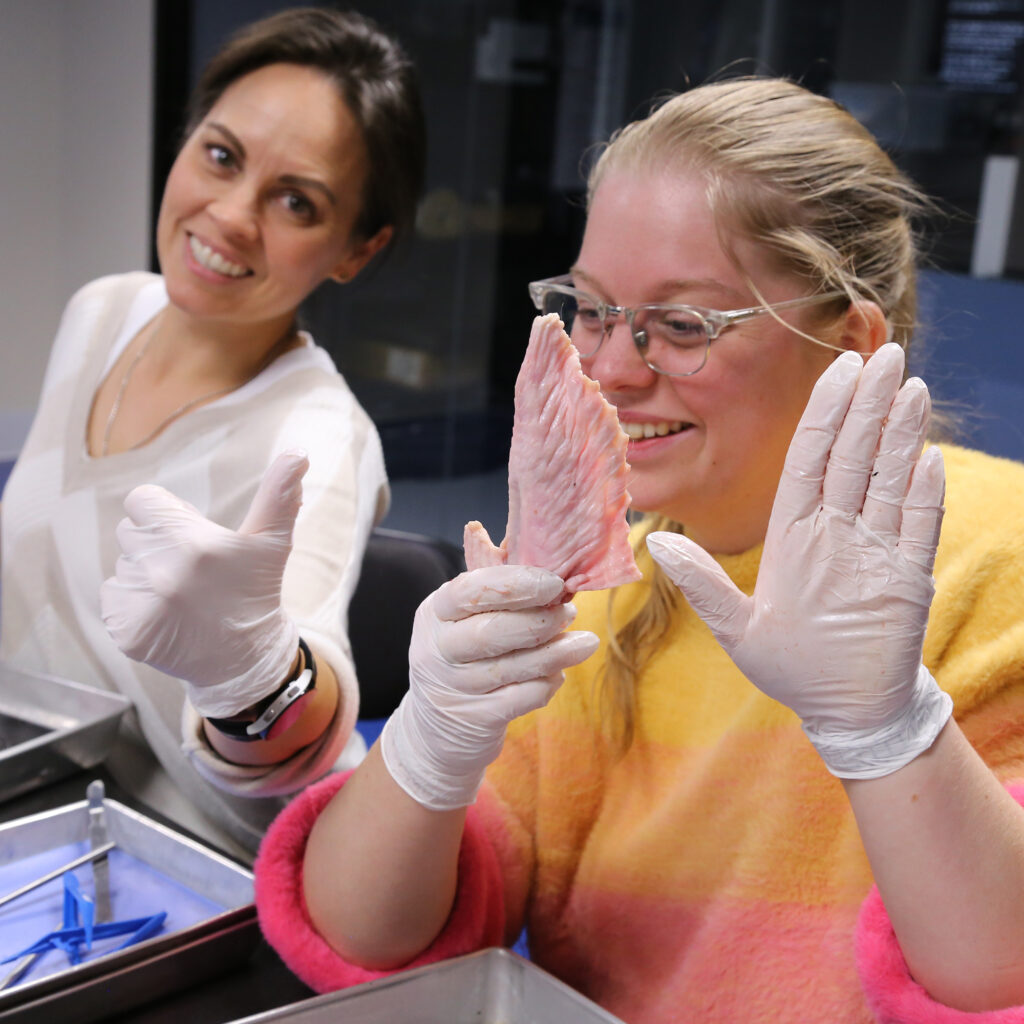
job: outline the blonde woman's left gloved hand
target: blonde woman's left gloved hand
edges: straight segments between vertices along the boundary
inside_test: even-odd
[[[281,585],[302,493],[301,480],[309,465],[304,453],[283,452],[266,471],[242,525],[236,531],[217,525],[200,514],[193,506],[160,487],[146,484],[131,491],[123,504],[128,515],[116,528],[122,551],[114,575],[100,587],[101,614],[110,635],[126,655],[186,681],[191,704],[205,717],[231,717],[275,690],[286,679],[297,654],[298,630],[281,605]]]
[[[931,408],[926,387],[915,378],[900,387],[905,359],[899,346],[887,343],[864,364],[854,352],[841,355],[818,380],[790,446],[767,531],[754,595],[742,595],[715,560],[685,536],[655,532],[647,539],[650,552],[681,590],[743,673],[765,693],[796,711],[806,734],[835,776],[872,779],[896,771],[930,746],[951,714],[952,703],[920,662],[933,589],[932,568],[941,524],[944,476],[940,450],[931,447],[921,455]]]

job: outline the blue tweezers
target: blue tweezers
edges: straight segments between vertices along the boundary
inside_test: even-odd
[[[36,957],[52,949],[63,949],[72,965],[81,963],[83,953],[90,952],[94,940],[127,935],[125,941],[109,952],[116,952],[150,937],[160,931],[166,918],[166,911],[149,916],[110,922],[95,923],[93,899],[82,893],[74,875],[69,872],[64,877],[63,924],[61,928],[50,932],[26,948],[0,961],[6,963],[29,956]]]

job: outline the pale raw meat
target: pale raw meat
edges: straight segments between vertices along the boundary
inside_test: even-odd
[[[605,401],[596,382],[583,375],[578,356],[555,313],[536,318],[515,388],[515,414],[509,461],[509,512],[505,538],[499,548],[494,547],[481,523],[467,523],[464,544],[467,567],[474,568],[505,563],[531,565],[548,569],[563,578],[567,593],[606,588],[641,579],[629,542],[625,514],[628,507],[626,448],[628,440],[620,427],[614,409]]]

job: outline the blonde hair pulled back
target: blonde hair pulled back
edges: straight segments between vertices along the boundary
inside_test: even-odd
[[[888,321],[891,339],[907,349],[917,320],[916,267],[918,251],[912,219],[932,207],[860,123],[837,103],[783,78],[741,78],[709,83],[666,100],[647,117],[619,129],[604,147],[588,178],[588,204],[608,173],[676,172],[700,177],[726,253],[734,256],[729,239],[742,238],[764,247],[780,270],[805,281],[807,294],[839,290],[851,303],[863,298],[877,303]],[[635,686],[640,673],[669,628],[674,606],[682,598],[656,566],[645,603],[628,622],[615,631],[609,603],[609,657],[598,683],[606,713],[602,715],[623,751],[631,744],[635,725]],[[637,541],[638,554],[652,530],[682,531],[684,526],[660,516],[647,516]],[[849,304],[841,298],[827,312],[836,315]]]

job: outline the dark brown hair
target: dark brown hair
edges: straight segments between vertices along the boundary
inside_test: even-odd
[[[236,32],[207,64],[191,97],[186,120],[186,136],[192,134],[230,84],[267,65],[282,63],[317,68],[332,80],[362,130],[368,156],[368,164],[363,205],[354,230],[361,239],[369,239],[384,226],[393,226],[395,239],[411,234],[424,177],[426,156],[426,128],[415,67],[398,42],[365,15],[311,6],[284,10],[246,26]]]

